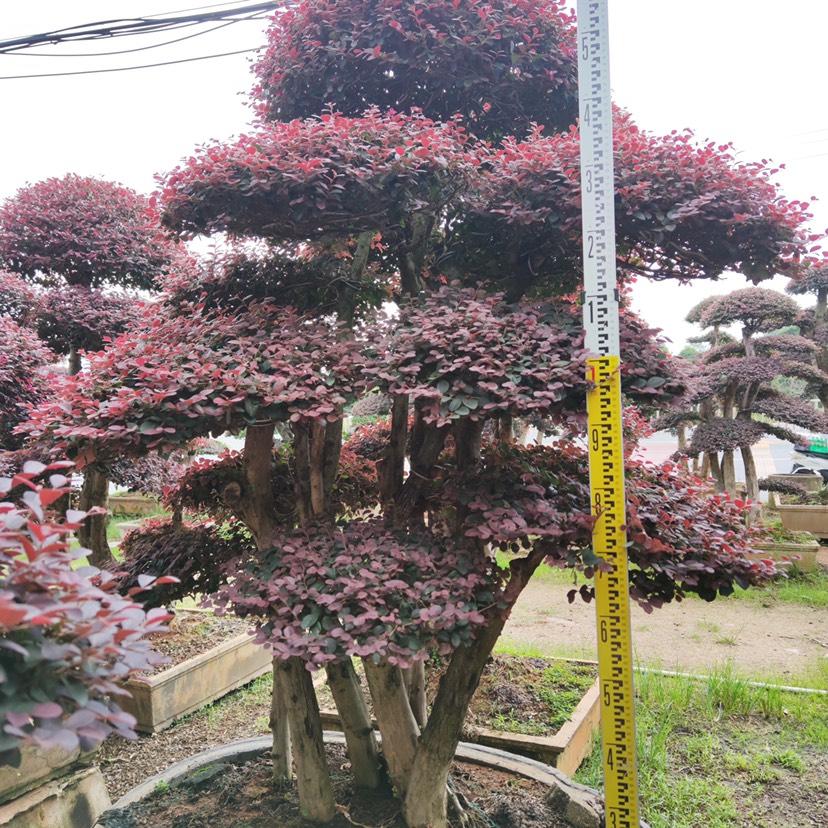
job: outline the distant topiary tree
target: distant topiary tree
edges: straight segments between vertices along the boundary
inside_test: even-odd
[[[107,338],[120,334],[135,316],[138,299],[124,296],[123,289],[151,289],[163,275],[171,270],[178,254],[172,241],[165,235],[149,200],[122,185],[90,177],[71,174],[25,186],[0,206],[0,266],[45,290],[38,298],[36,326],[40,334],[56,353],[68,355],[70,375],[81,370],[81,349],[99,349]],[[92,550],[93,563],[104,566],[111,556],[106,536],[105,516],[97,515],[82,524],[78,537],[82,545]],[[105,504],[109,484],[101,471],[90,465],[85,471],[79,506],[85,510]]]
[[[733,491],[735,487],[734,452],[739,450],[744,463],[748,498],[756,502],[759,498],[758,477],[751,447],[767,433],[796,440],[784,425],[793,425],[821,431],[828,430],[828,418],[799,398],[788,396],[774,389],[772,384],[778,377],[795,377],[814,382],[828,379],[814,364],[814,346],[800,336],[772,334],[799,317],[800,308],[792,299],[776,291],[757,287],[743,289],[705,300],[696,318],[701,326],[717,330],[734,324],[740,327],[741,339],[734,342],[723,341],[714,333],[710,339],[716,344],[694,364],[695,391],[692,400],[698,411],[685,414],[685,419],[699,421],[688,450],[694,454],[704,453],[709,458],[711,471],[719,491]]]
[[[796,295],[812,295],[816,300],[814,306],[805,310],[797,319],[801,334],[816,344],[816,363],[821,372],[828,373],[828,264],[822,264],[808,269],[801,277],[791,280],[786,287],[787,292]],[[828,385],[824,382],[813,382],[808,388],[818,397],[824,408],[828,411]]]

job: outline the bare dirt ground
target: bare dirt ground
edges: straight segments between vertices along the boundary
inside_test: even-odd
[[[828,610],[777,602],[727,598],[708,603],[695,598],[668,605],[648,615],[635,604],[631,604],[631,622],[634,656],[639,665],[706,674],[731,667],[735,675],[796,684],[814,670],[819,660],[828,658]],[[595,608],[578,598],[572,605],[566,600],[570,586],[536,580],[524,590],[502,634],[506,644],[535,648],[544,654],[592,659],[597,658]]]

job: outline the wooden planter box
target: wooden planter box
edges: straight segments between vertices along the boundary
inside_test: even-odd
[[[499,749],[538,760],[554,767],[567,776],[574,774],[586,756],[590,753],[595,735],[598,731],[600,719],[600,685],[597,679],[581,700],[570,718],[557,732],[548,736],[533,736],[477,727],[462,736],[466,742]],[[339,716],[335,710],[322,709],[320,713],[324,725],[332,730],[341,731]]]
[[[176,719],[184,716],[248,683],[271,669],[272,657],[269,650],[254,643],[251,636],[245,633],[217,645],[208,651],[153,675],[131,679],[122,685],[133,695],[131,699],[125,698],[118,702],[123,708],[137,719],[136,731],[155,733],[167,727]]]
[[[23,747],[20,767],[0,766],[0,826],[7,828],[92,828],[100,814],[111,805],[103,778],[98,767],[90,766],[96,752],[83,753],[79,750],[69,753],[59,748],[45,750],[35,747]]]
[[[824,484],[822,476],[817,473],[813,474],[771,474],[768,479],[772,481],[777,481],[785,483],[791,483],[799,486],[807,491],[816,491],[822,488]]]
[[[781,543],[769,542],[767,543],[753,543],[754,549],[759,550],[757,554],[749,554],[748,558],[760,560],[770,558],[776,561],[787,559],[791,560],[792,565],[803,572],[811,572],[817,567],[817,554],[821,548],[817,542],[809,543]]]
[[[113,515],[121,515],[125,514],[136,515],[149,515],[158,512],[161,508],[160,503],[157,499],[139,495],[128,494],[130,495],[113,495],[108,497],[107,507]]]
[[[828,538],[828,506],[793,505],[781,504],[777,508],[784,527],[792,531],[800,531],[809,532],[819,537]]]

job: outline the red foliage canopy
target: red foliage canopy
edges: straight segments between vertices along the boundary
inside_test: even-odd
[[[92,287],[119,285],[125,287],[150,288],[158,277],[167,270],[174,255],[174,247],[163,234],[157,216],[146,198],[121,185],[97,179],[70,174],[62,178],[51,178],[23,188],[0,207],[0,264],[25,278],[49,285],[62,283]]]
[[[71,349],[93,351],[102,349],[108,339],[118,336],[139,318],[143,302],[136,297],[123,293],[107,293],[81,285],[68,285],[47,290],[40,298],[37,307],[37,330],[40,337],[58,354],[68,354]]]
[[[771,289],[756,287],[749,287],[718,297],[708,305],[700,315],[700,324],[703,326],[739,324],[747,334],[767,333],[792,323],[800,313],[799,305],[791,298]]]
[[[317,115],[330,103],[347,115],[358,115],[369,106],[406,112],[419,107],[429,118],[446,121],[460,114],[471,131],[483,136],[526,133],[532,120],[564,128],[575,121],[577,111],[575,29],[573,16],[563,2],[520,0],[425,0],[415,3],[401,3],[396,0],[355,0],[346,4],[323,0],[304,0],[275,15],[267,49],[255,67],[260,82],[255,91],[265,118],[283,121]]]
[[[28,284],[17,276],[4,270],[0,270],[0,316],[8,316],[19,324],[31,326],[34,322],[38,301],[37,295]]]
[[[627,113],[616,111],[614,119],[614,145],[616,156],[616,228],[620,269],[657,279],[715,277],[726,270],[738,270],[756,281],[773,276],[805,251],[808,238],[801,228],[808,216],[807,204],[783,198],[763,163],[737,163],[730,145],[695,145],[689,131],[657,137],[638,128]],[[489,275],[502,277],[508,261],[520,260],[533,282],[543,277],[559,280],[580,274],[581,240],[580,137],[574,126],[568,133],[543,138],[538,130],[524,142],[508,140],[498,149],[484,173],[475,218],[469,220],[469,232],[490,233],[488,254],[469,248],[472,267],[485,266]]]
[[[21,438],[12,432],[26,416],[22,405],[34,404],[40,400],[46,388],[46,379],[41,370],[45,366],[55,361],[55,356],[31,329],[21,326],[8,317],[0,317],[3,335],[0,339],[0,450],[15,450],[21,445]]]
[[[330,113],[306,120],[271,125],[230,145],[214,144],[203,148],[182,167],[173,171],[163,183],[164,223],[184,234],[221,231],[281,240],[314,238],[334,234],[347,235],[381,228],[404,215],[418,211],[437,213],[461,190],[467,189],[478,159],[468,150],[465,132],[453,123],[438,123],[419,115],[383,114],[371,109],[358,119]]]
[[[43,404],[32,415],[25,428],[34,439],[76,452],[83,446],[94,456],[100,451],[136,453],[180,445],[200,436],[240,428],[259,419],[281,421],[337,417],[359,377],[362,358],[354,342],[337,339],[335,327],[298,315],[290,309],[259,302],[234,314],[193,308],[189,316],[168,318],[163,308],[149,307],[144,312],[144,328],[118,338],[108,350],[90,356],[90,370],[64,381],[60,398]]]
[[[388,394],[414,398],[426,421],[442,426],[460,418],[491,419],[496,412],[556,414],[572,405],[572,396],[582,397],[585,391],[584,352],[580,344],[581,332],[563,317],[563,325],[544,319],[540,312],[506,305],[501,297],[465,289],[448,288],[427,295],[403,307],[390,336],[377,342],[374,356],[379,367],[371,373],[370,380]]]

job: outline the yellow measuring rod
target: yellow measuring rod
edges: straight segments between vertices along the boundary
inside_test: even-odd
[[[598,635],[599,672],[601,688],[601,717],[606,817],[607,828],[638,828],[639,820],[629,599],[628,563],[626,550],[624,474],[619,359],[613,356],[588,359],[588,378],[594,385],[587,399],[590,482],[593,513],[597,519],[593,534],[593,546],[596,554],[613,566],[612,572],[597,572],[595,586]]]
[[[596,520],[593,536],[594,552],[611,566],[609,571],[597,573],[595,580],[605,801],[607,828],[640,828],[629,601],[622,419],[619,311],[616,270],[612,114],[609,72],[609,45],[607,0],[578,0],[579,120],[581,154],[584,284],[583,297],[585,344],[593,356],[587,360],[589,389],[587,403],[591,501]]]

